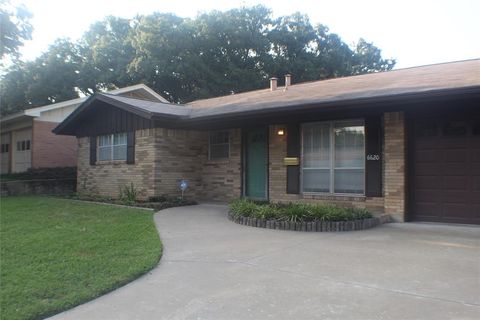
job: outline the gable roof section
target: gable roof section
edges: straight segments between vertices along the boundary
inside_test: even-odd
[[[1,118],[1,124],[6,123],[11,121],[15,121],[18,119],[32,117],[40,117],[42,112],[78,105],[86,101],[90,97],[83,97],[69,100],[44,106],[26,109],[20,112],[15,113]],[[115,95],[119,95],[131,93],[136,92],[144,92],[145,97],[154,100],[161,102],[168,103],[168,101],[153,90],[147,86],[143,84],[139,84],[135,85],[117,89],[108,91],[108,94]],[[135,100],[141,100],[140,98]]]
[[[194,101],[183,105],[167,103],[146,101],[138,99],[110,95],[104,93],[95,95],[82,105],[54,130],[55,133],[64,134],[64,129],[74,123],[76,117],[96,99],[133,113],[148,119],[169,119],[175,121],[184,121],[188,122],[203,121],[210,119],[230,119],[240,116],[255,114],[271,114],[282,111],[297,110],[301,107],[313,109],[319,109],[323,107],[343,105],[347,104],[360,106],[362,102],[395,100],[404,97],[426,97],[441,94],[480,92],[480,59],[462,61],[409,68],[405,69],[303,83],[272,91],[265,89],[208,99]]]
[[[90,97],[53,130],[54,133],[61,134],[67,132],[71,134],[76,121],[81,118],[83,113],[95,107],[95,103],[102,102],[128,112],[132,113],[149,120],[161,118],[161,119],[174,121],[179,120],[188,116],[190,112],[190,109],[186,107],[182,107],[169,103],[151,101],[125,97],[102,93],[97,93]]]

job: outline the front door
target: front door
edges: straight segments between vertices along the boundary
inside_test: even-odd
[[[268,177],[267,172],[268,167],[267,146],[267,132],[266,128],[256,128],[254,129],[247,129],[245,133],[245,148],[244,146],[245,154],[245,168],[244,166],[245,174],[245,188],[244,193],[246,197],[258,200],[267,200],[267,181]]]

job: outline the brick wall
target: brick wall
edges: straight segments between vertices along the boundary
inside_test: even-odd
[[[241,195],[242,176],[241,163],[241,129],[230,129],[230,159],[215,161],[208,160],[208,132],[157,128],[137,131],[136,142],[135,164],[115,163],[101,164],[89,166],[89,142],[87,137],[79,139],[78,178],[78,190],[88,190],[113,197],[118,196],[118,188],[132,181],[142,192],[142,196],[165,195],[176,196],[181,195],[177,185],[182,178],[188,180],[190,186],[185,196],[199,200],[229,201]],[[384,117],[385,140],[384,145],[384,197],[376,197],[286,194],[286,168],[282,161],[286,154],[286,136],[277,136],[275,126],[269,126],[269,199],[274,202],[299,201],[317,203],[333,203],[339,206],[365,208],[377,214],[389,213],[399,220],[403,220],[405,208],[405,142],[404,119],[402,113],[387,113]]]
[[[156,148],[157,152],[156,161],[155,185],[157,194],[176,196],[181,195],[178,186],[181,179],[189,180],[189,187],[184,195],[200,200],[219,201],[227,201],[241,196],[241,132],[238,128],[230,130],[230,158],[221,160],[208,160],[208,132],[199,131],[163,129],[159,128],[156,134]]]
[[[242,162],[241,129],[234,129],[230,131],[230,155],[229,159],[221,160],[208,160],[208,133],[204,132],[204,140],[202,152],[202,159],[203,159],[201,176],[202,182],[202,193],[201,198],[206,200],[223,201],[229,201],[240,197],[242,193],[241,186],[242,175],[241,164]]]
[[[76,166],[77,160],[77,142],[75,137],[69,136],[56,135],[51,131],[59,124],[55,122],[37,121],[33,121],[32,146],[32,168],[63,167]]]
[[[147,198],[155,194],[155,129],[136,130],[135,163],[127,165],[124,161],[105,163],[98,162],[92,167],[89,162],[90,146],[88,137],[78,139],[78,146],[79,154],[78,159],[77,192],[88,192],[104,196],[119,197],[119,188],[132,183],[140,192],[140,198]]]
[[[189,181],[189,187],[186,191],[185,196],[191,198],[198,199],[201,191],[201,162],[200,160],[202,149],[203,134],[199,132],[186,130],[169,129],[157,128],[155,135],[155,191],[156,195],[180,196],[179,184],[180,180],[185,179]]]
[[[94,166],[89,165],[89,138],[79,138],[78,176],[78,190],[96,193],[106,196],[115,197],[119,196],[119,187],[133,182],[136,187],[141,190],[142,199],[152,196],[180,196],[179,183],[183,178],[189,181],[189,187],[185,193],[185,197],[199,200],[220,201],[224,202],[239,197],[241,193],[241,131],[237,129],[230,130],[231,149],[229,159],[214,161],[208,159],[208,132],[172,129],[156,128],[157,129],[138,130],[136,134],[135,164],[128,165],[124,162],[106,163],[98,163]]]
[[[385,212],[393,216],[396,221],[404,221],[405,217],[405,198],[406,194],[405,187],[405,165],[406,161],[405,132],[405,121],[403,112],[384,113],[385,149],[384,184],[385,208]]]

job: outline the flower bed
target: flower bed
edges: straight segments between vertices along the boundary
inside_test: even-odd
[[[324,232],[327,231],[350,231],[367,229],[388,221],[388,217],[381,218],[375,217],[368,211],[364,209],[352,208],[342,208],[332,205],[293,203],[284,204],[276,203],[258,203],[244,199],[234,201],[230,204],[229,219],[237,223],[250,226],[283,230],[308,231]]]

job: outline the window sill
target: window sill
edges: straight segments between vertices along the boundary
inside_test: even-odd
[[[117,165],[126,164],[126,160],[109,160],[107,161],[98,161],[94,164],[97,165]]]
[[[227,164],[231,162],[230,158],[226,158],[222,159],[207,159],[206,164]]]
[[[323,200],[340,201],[365,202],[367,197],[365,195],[357,194],[333,194],[304,192],[303,194],[302,192],[302,198],[305,199]]]

